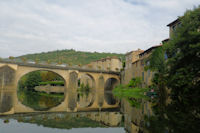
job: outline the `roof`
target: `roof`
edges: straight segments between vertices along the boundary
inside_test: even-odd
[[[133,62],[131,63],[133,64],[139,61],[141,59],[138,59]]]
[[[167,25],[168,26],[170,27],[171,26],[179,22],[180,20],[178,17],[177,19]]]
[[[153,46],[141,53],[138,55],[140,56],[148,52],[149,52],[154,49],[158,47],[162,46],[162,44],[158,45]]]
[[[143,52],[143,50],[139,49],[138,50],[134,50],[127,53],[124,55],[128,55],[134,52],[139,52],[137,51]]]
[[[128,55],[132,53],[134,51],[131,51],[127,53],[124,55]]]
[[[169,38],[162,40],[162,44],[168,42],[169,40]]]

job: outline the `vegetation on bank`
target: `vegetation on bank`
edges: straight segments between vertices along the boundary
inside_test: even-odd
[[[123,54],[111,53],[107,53],[89,52],[76,51],[72,49],[70,50],[59,50],[55,51],[45,52],[34,54],[22,55],[24,56],[15,57],[16,60],[21,60],[25,61],[30,60],[37,62],[46,62],[47,64],[54,63],[62,64],[75,65],[80,65],[80,66],[85,64],[89,64],[90,62],[98,60],[102,58],[110,57],[115,56],[121,58],[123,61],[125,57],[125,55]]]
[[[148,119],[151,125],[147,127],[151,133],[159,132],[160,133],[166,132],[173,133],[199,133],[200,131],[199,127],[200,123],[200,96],[199,98],[200,90],[200,79],[199,81],[200,73],[200,6],[192,10],[188,10],[184,15],[184,16],[179,18],[181,23],[174,33],[171,39],[161,47],[155,50],[149,60],[151,65],[147,69],[152,69],[155,73],[153,80],[153,85],[158,95],[154,102],[154,111],[155,115]]]
[[[131,79],[128,85],[120,85],[115,88],[114,88],[113,92],[114,96],[118,97],[119,98],[125,98],[131,105],[131,106],[139,108],[141,104],[142,100],[146,100],[150,98],[145,94],[149,91],[149,88],[142,88],[142,83],[141,78],[138,77]]]

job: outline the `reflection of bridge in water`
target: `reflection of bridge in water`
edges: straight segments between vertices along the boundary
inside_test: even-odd
[[[4,116],[0,116],[0,119],[11,119],[9,118],[16,119],[18,122],[29,123],[45,126],[43,127],[57,128],[64,129],[81,128],[94,127],[92,128],[101,127],[115,127],[122,126],[122,114],[118,113],[120,112],[110,111],[97,111],[95,112],[91,111],[89,112],[80,112],[54,113],[41,113],[21,114],[17,114]]]
[[[41,112],[25,106],[19,102],[17,95],[18,81],[25,75],[31,72],[41,70],[50,71],[55,73],[59,75],[64,79],[65,83],[64,96],[65,96],[64,100],[61,104],[44,112],[68,112],[87,111],[107,109],[117,108],[119,103],[115,101],[111,93],[106,93],[107,91],[110,92],[114,86],[118,84],[120,80],[118,72],[91,70],[69,67],[61,67],[42,65],[30,64],[26,64],[6,62],[0,62],[0,114],[28,113],[29,112]],[[77,93],[78,83],[79,79],[85,81],[81,78],[85,76],[90,78],[91,82],[92,92],[86,97],[82,97]]]

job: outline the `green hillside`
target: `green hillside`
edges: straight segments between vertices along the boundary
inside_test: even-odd
[[[29,60],[36,61],[41,61],[57,63],[61,63],[73,65],[82,65],[87,64],[93,61],[95,61],[102,58],[116,56],[124,60],[124,54],[110,53],[106,53],[90,52],[76,51],[72,49],[70,50],[61,50],[46,52],[38,53],[34,54],[30,54],[17,57],[16,58],[16,59]]]

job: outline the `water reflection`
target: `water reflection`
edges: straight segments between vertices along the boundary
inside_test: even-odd
[[[12,97],[13,93],[11,92],[0,91],[0,113],[2,113],[10,111],[13,106],[13,95]]]
[[[89,107],[94,103],[95,97],[95,92],[93,91],[79,91],[78,94],[77,98],[78,96],[78,103],[80,107]]]
[[[107,104],[111,105],[115,105],[117,101],[116,100],[113,95],[112,91],[105,91],[104,93],[104,97],[107,103]]]
[[[102,132],[100,131],[107,132],[114,132],[123,133],[124,131],[121,124],[122,124],[122,116],[120,113],[116,112],[83,112],[79,113],[57,113],[45,114],[41,114],[23,115],[25,114],[18,115],[1,117],[0,124],[1,133],[5,133],[9,132],[10,133],[20,131],[26,132],[26,131],[30,132],[38,130],[40,132],[45,132],[60,131],[64,132],[69,131],[73,133],[76,132],[80,132],[82,133],[84,130],[89,132]],[[5,122],[5,119],[11,121],[8,123],[3,123],[4,120]],[[50,129],[52,128],[56,128],[54,130]],[[79,130],[79,129],[83,129],[83,130]],[[23,125],[23,128],[19,128],[22,127]],[[30,123],[32,124],[27,124]],[[112,127],[114,126],[115,128]],[[58,130],[61,129],[63,130]]]
[[[125,132],[122,126],[123,124],[122,114],[119,113],[119,105],[115,104],[117,103],[111,92],[104,91],[103,87],[100,90],[92,88],[90,91],[77,91],[76,84],[70,84],[71,89],[61,90],[57,91],[58,86],[53,86],[49,87],[50,89],[43,91],[43,89],[47,88],[47,85],[43,86],[38,86],[29,90],[27,88],[24,83],[20,83],[22,88],[19,93],[18,89],[9,87],[9,88],[0,89],[0,125],[1,133],[32,132],[38,130],[38,132],[48,132],[48,133],[57,131],[60,132],[64,132],[69,131],[73,133],[78,132],[90,132],[103,133],[109,132],[121,133]],[[64,113],[51,113],[53,112],[66,112]],[[76,112],[74,113],[65,113],[67,112]],[[10,113],[7,113],[12,110],[14,110]],[[25,113],[23,114],[16,114],[18,113]],[[62,94],[59,93],[62,91]],[[90,112],[95,111],[97,112]]]
[[[71,91],[67,92],[67,95],[68,107],[70,110],[68,111],[74,111],[77,106],[77,92],[74,92]]]

